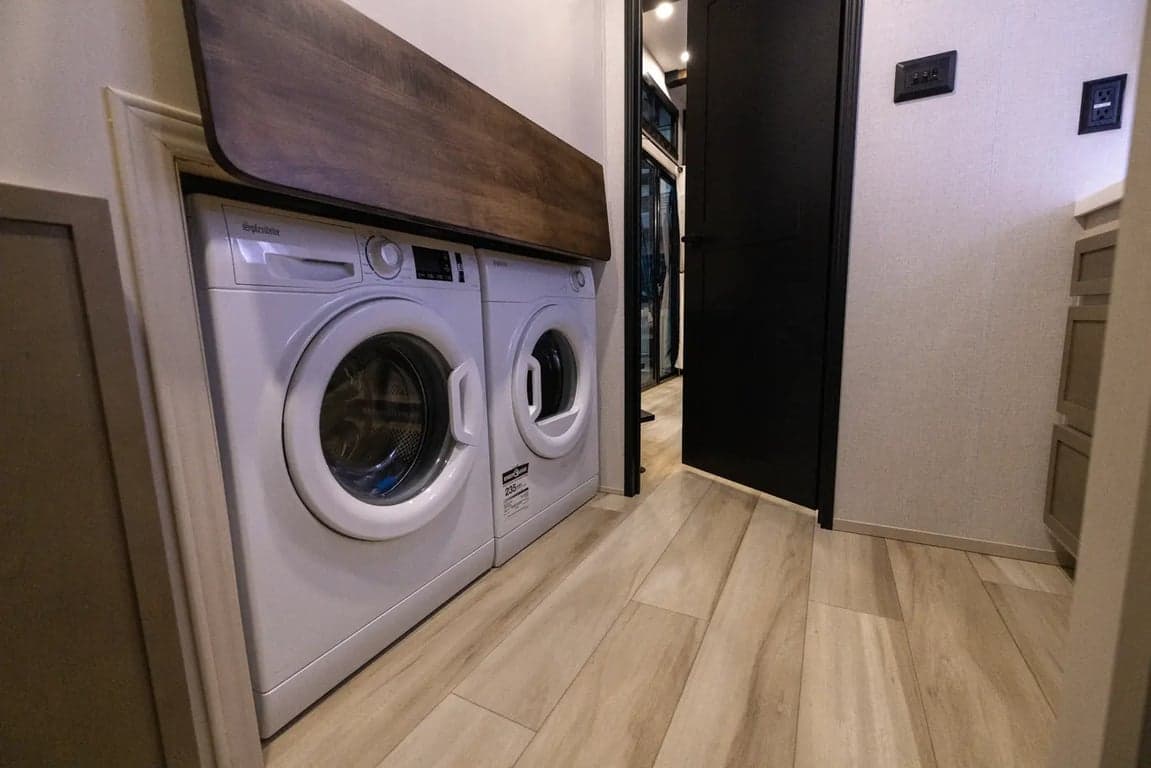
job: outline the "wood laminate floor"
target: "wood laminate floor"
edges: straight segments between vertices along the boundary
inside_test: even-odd
[[[643,405],[658,417],[643,429],[643,492],[633,499],[601,494],[501,568],[488,573],[331,693],[264,747],[268,766],[454,767],[573,766],[634,768],[781,766],[1043,766],[1058,696],[1071,581],[1059,568],[820,529],[809,514],[686,469],[680,462],[680,379],[645,392]]]

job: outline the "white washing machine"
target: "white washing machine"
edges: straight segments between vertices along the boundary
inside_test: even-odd
[[[483,302],[492,461],[496,565],[503,563],[596,494],[599,484],[595,289],[590,268],[515,257],[488,251],[478,252]]]
[[[467,247],[197,195],[189,198],[189,217],[226,485],[250,664],[261,734],[267,737],[492,565],[494,549],[478,265],[473,251]]]

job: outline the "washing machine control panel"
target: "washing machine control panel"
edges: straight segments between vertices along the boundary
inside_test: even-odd
[[[364,228],[357,231],[363,259],[377,277],[396,283],[419,283],[431,287],[479,290],[478,268],[474,252],[470,247],[398,232]]]

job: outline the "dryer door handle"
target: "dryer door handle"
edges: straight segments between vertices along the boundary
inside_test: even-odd
[[[530,397],[528,407],[529,415],[533,421],[537,418],[542,408],[542,370],[539,361],[533,356],[529,357],[527,362],[528,370],[528,381],[526,382]]]
[[[475,361],[469,358],[450,373],[448,381],[450,420],[450,426],[453,437],[459,442],[468,445],[477,445],[479,437],[479,432],[474,423],[482,415],[479,408],[466,408],[469,393],[474,393],[479,374]],[[472,423],[469,425],[469,415]]]

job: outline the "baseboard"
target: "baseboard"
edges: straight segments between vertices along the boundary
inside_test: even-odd
[[[835,530],[917,543],[1047,564],[1059,565],[1060,561],[1056,551],[1009,544],[884,525],[836,518],[833,524]]]
[[[603,493],[617,495],[626,495],[623,489],[604,485],[599,486],[599,491]]]

